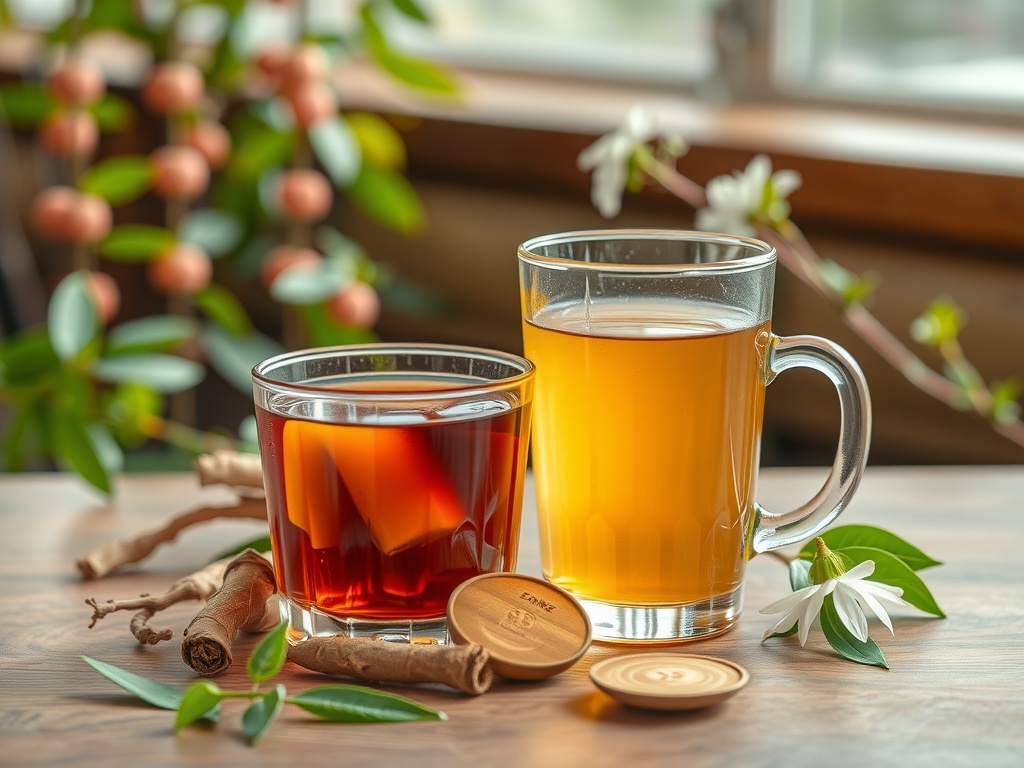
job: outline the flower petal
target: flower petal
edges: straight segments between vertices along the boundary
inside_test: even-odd
[[[836,611],[843,625],[861,642],[865,642],[868,637],[867,621],[862,608],[857,599],[858,592],[846,584],[839,581],[833,595]]]
[[[875,564],[873,560],[867,560],[858,564],[839,577],[841,581],[848,583],[853,580],[863,579],[872,574],[875,568]]]
[[[790,170],[780,170],[773,174],[771,178],[773,188],[777,197],[784,198],[800,187],[802,183],[802,178],[798,172]]]
[[[825,597],[835,588],[835,581],[831,579],[818,586],[818,589],[810,595],[803,607],[803,612],[799,620],[799,629],[798,634],[801,646],[805,645],[810,629],[817,617]]]
[[[799,619],[802,612],[802,607],[797,605],[783,615],[781,619],[765,632],[762,638],[762,645],[769,637],[778,632],[787,632],[796,624]]]
[[[788,611],[810,597],[811,593],[818,589],[821,585],[811,585],[794,592],[762,608],[759,612],[763,614],[776,614]]]
[[[580,170],[585,172],[593,169],[599,165],[608,153],[614,138],[610,134],[601,137],[581,151],[577,158],[577,166]]]

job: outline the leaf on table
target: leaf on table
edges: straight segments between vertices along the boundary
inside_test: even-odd
[[[820,614],[820,622],[822,630],[829,643],[838,654],[852,661],[863,664],[889,668],[887,661],[875,642],[869,638],[863,642],[854,637],[842,623],[835,608],[833,595],[827,595],[823,603]]]
[[[286,659],[287,653],[287,633],[288,627],[287,623],[282,623],[263,638],[257,645],[248,659],[246,669],[250,680],[255,683],[260,683],[271,679],[280,672]]]
[[[217,685],[207,680],[202,680],[194,683],[182,694],[177,710],[174,728],[176,732],[198,720],[203,719],[220,704],[222,694]]]
[[[903,589],[902,599],[924,612],[940,617],[946,617],[921,578],[905,563],[898,557],[880,549],[869,547],[854,546],[842,549],[841,553],[850,558],[854,565],[871,559],[875,564],[874,572],[868,577],[869,580],[898,587]]]
[[[433,710],[404,697],[359,686],[338,684],[310,688],[293,697],[288,701],[317,716],[335,722],[362,723],[376,723],[448,719],[445,713]]]
[[[856,524],[839,526],[828,530],[820,536],[831,550],[843,549],[853,546],[873,547],[890,553],[900,559],[915,571],[935,566],[942,563],[927,555],[900,537],[888,531],[874,526]],[[800,558],[813,558],[816,544],[812,541],[804,545],[799,554]]]
[[[244,712],[242,718],[243,731],[251,744],[255,744],[277,717],[283,707],[286,696],[286,690],[283,685],[279,684],[261,698],[253,702]]]
[[[94,669],[113,683],[147,703],[155,707],[174,711],[178,710],[184,694],[184,690],[138,675],[111,664],[99,661],[86,656],[80,657]],[[206,713],[205,719],[215,722],[219,714],[219,709]]]

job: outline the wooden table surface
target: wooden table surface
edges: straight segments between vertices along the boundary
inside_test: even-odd
[[[261,531],[258,521],[219,522],[186,533],[143,564],[97,582],[82,582],[73,560],[97,544],[152,527],[195,503],[228,500],[226,491],[199,488],[188,475],[122,477],[109,505],[68,476],[50,475],[0,476],[0,765],[170,766],[175,765],[418,766],[532,766],[747,765],[784,766],[906,765],[1020,766],[1024,760],[1024,468],[871,468],[843,522],[876,523],[901,535],[946,564],[922,574],[949,618],[937,620],[909,609],[897,615],[894,639],[875,621],[871,631],[892,666],[890,671],[853,664],[834,655],[817,628],[803,650],[795,639],[758,644],[771,619],[756,610],[789,592],[785,567],[775,558],[759,557],[749,565],[745,616],[731,633],[676,649],[724,657],[749,669],[748,687],[721,706],[677,715],[622,707],[592,686],[586,674],[590,664],[622,649],[595,645],[580,663],[561,676],[537,683],[499,682],[477,699],[429,687],[388,687],[447,713],[448,721],[381,725],[323,724],[290,706],[255,749],[246,744],[239,725],[243,701],[228,701],[217,728],[191,727],[174,736],[173,713],[140,704],[84,665],[84,654],[181,687],[195,678],[179,658],[180,633],[197,609],[196,603],[179,606],[161,616],[176,634],[170,642],[140,648],[128,632],[128,614],[111,615],[90,631],[86,598],[126,597],[160,590],[225,547],[249,539]],[[795,505],[809,497],[826,472],[818,469],[763,470],[759,497],[769,509]],[[519,571],[539,572],[533,507],[526,511]],[[244,660],[256,639],[248,637],[236,647],[236,664],[216,681],[226,689],[245,689]],[[328,681],[289,664],[279,678],[293,691]]]

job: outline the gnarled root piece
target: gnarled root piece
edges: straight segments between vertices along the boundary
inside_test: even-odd
[[[122,565],[138,562],[148,556],[160,545],[174,540],[181,531],[191,526],[216,519],[237,518],[267,520],[267,512],[265,500],[257,498],[241,498],[236,504],[224,506],[205,506],[194,509],[173,518],[162,527],[153,531],[102,545],[75,562],[85,579],[99,579]]]
[[[197,457],[194,466],[201,485],[206,486],[220,484],[228,485],[237,488],[249,488],[263,490],[264,486],[261,461],[258,455],[242,453],[228,450],[220,450]]]
[[[93,616],[89,628],[94,627],[96,623],[107,615],[118,611],[133,610],[138,611],[131,621],[130,626],[132,633],[140,644],[155,644],[162,640],[169,640],[172,635],[171,630],[165,629],[158,632],[148,626],[148,621],[157,613],[177,603],[189,600],[204,600],[210,597],[221,585],[230,560],[224,559],[215,562],[198,571],[176,581],[163,593],[156,595],[143,595],[135,599],[112,600],[100,604],[94,597],[84,601],[93,608]]]
[[[313,637],[289,648],[288,659],[312,671],[333,675],[341,675],[361,681],[411,683],[439,683],[475,695],[484,693],[493,682],[493,673],[488,666],[489,654],[483,647],[472,643],[460,646],[441,646],[412,643],[394,643],[385,641],[334,636],[330,637]]]
[[[203,675],[214,675],[227,668],[232,662],[231,645],[239,631],[259,632],[268,631],[280,622],[280,614],[269,601],[276,591],[273,567],[266,559],[254,550],[249,549],[241,553],[227,566],[222,585],[209,599],[203,609],[186,628],[181,648],[182,658],[188,666]]]

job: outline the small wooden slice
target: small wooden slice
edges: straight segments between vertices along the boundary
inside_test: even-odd
[[[567,669],[583,655],[591,643],[591,624],[581,605],[566,592],[538,578],[513,573],[493,573],[475,577],[460,585],[451,596],[448,606],[448,631],[453,641],[460,644],[472,642],[484,647],[491,656],[490,666],[495,673],[507,678],[526,680],[548,677]]]
[[[593,664],[589,673],[591,679],[598,688],[623,703],[640,708],[662,710],[684,710],[701,708],[717,704],[732,696],[747,684],[749,676],[746,670],[733,662],[708,656],[667,653],[643,653],[618,656]]]

